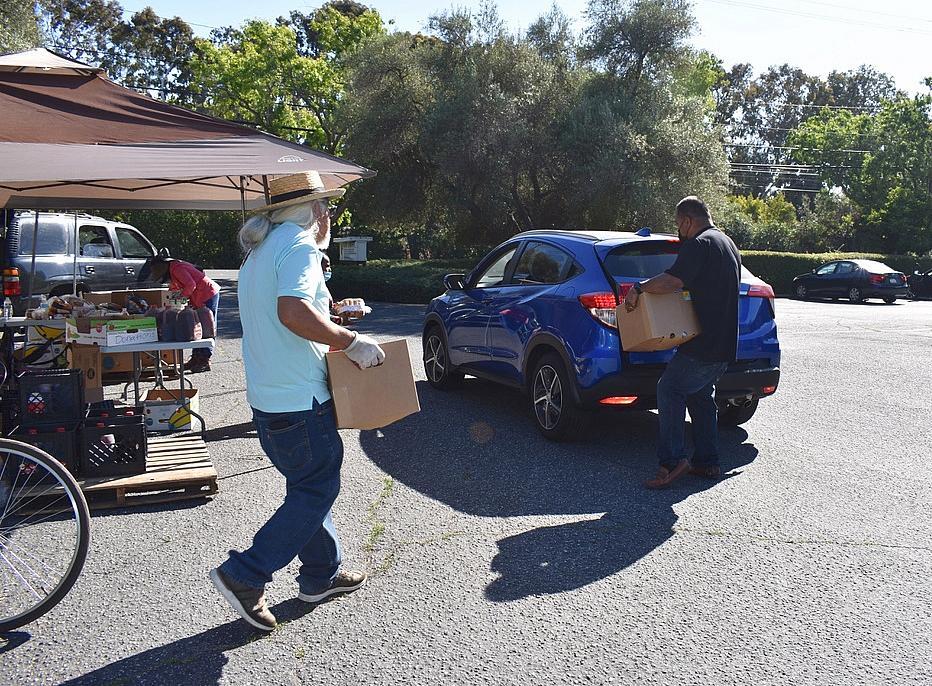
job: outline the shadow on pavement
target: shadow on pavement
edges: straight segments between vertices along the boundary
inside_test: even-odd
[[[77,678],[64,682],[59,686],[143,686],[147,685],[196,686],[207,686],[219,683],[228,658],[225,653],[271,635],[254,630],[243,620],[236,620],[195,635],[125,658]],[[315,606],[295,599],[290,599],[270,608],[280,625],[300,618],[312,612]]]
[[[645,412],[599,414],[587,442],[558,445],[538,435],[522,395],[485,382],[468,379],[461,390],[442,394],[423,382],[418,383],[422,412],[378,431],[362,431],[360,438],[363,450],[372,461],[396,480],[463,513],[485,517],[558,516],[579,515],[578,521],[535,528],[501,539],[490,569],[500,574],[484,591],[489,600],[504,602],[535,595],[564,592],[606,578],[644,557],[670,538],[677,518],[672,506],[691,495],[708,489],[716,483],[688,475],[665,491],[648,491],[641,484],[656,472],[656,414]],[[742,429],[720,431],[720,452],[723,471],[730,471],[753,462],[758,452]]]

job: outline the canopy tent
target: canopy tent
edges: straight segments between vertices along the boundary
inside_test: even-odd
[[[113,83],[100,70],[41,49],[0,57],[0,208],[189,209],[239,209],[264,205],[268,177],[317,170],[329,190],[376,173],[344,160],[241,126],[174,106]]]

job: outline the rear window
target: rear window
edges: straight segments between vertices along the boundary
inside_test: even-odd
[[[867,260],[861,260],[856,263],[869,272],[874,273],[889,273],[897,271],[883,263]]]
[[[679,250],[679,244],[665,241],[646,241],[620,246],[609,253],[604,260],[604,264],[609,273],[616,279],[643,279],[650,278],[664,272],[674,264]]]
[[[37,255],[60,255],[70,253],[70,235],[62,223],[44,220],[40,218],[35,251]],[[35,218],[23,218],[19,219],[19,255],[31,255],[33,251],[33,243]]]

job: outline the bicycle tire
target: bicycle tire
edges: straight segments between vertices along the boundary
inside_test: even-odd
[[[9,617],[0,617],[0,633],[6,633],[32,622],[46,613],[59,603],[71,589],[82,571],[90,543],[90,515],[86,500],[77,482],[57,459],[34,446],[16,440],[0,438],[0,454],[19,455],[33,461],[45,468],[58,478],[73,508],[77,525],[77,544],[69,566],[55,588],[36,605],[19,614]],[[2,518],[7,514],[0,511],[0,527],[2,527]]]

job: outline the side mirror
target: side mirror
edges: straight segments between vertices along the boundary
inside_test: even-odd
[[[454,291],[463,290],[465,287],[465,275],[461,274],[447,274],[443,279],[443,284],[447,290]]]

